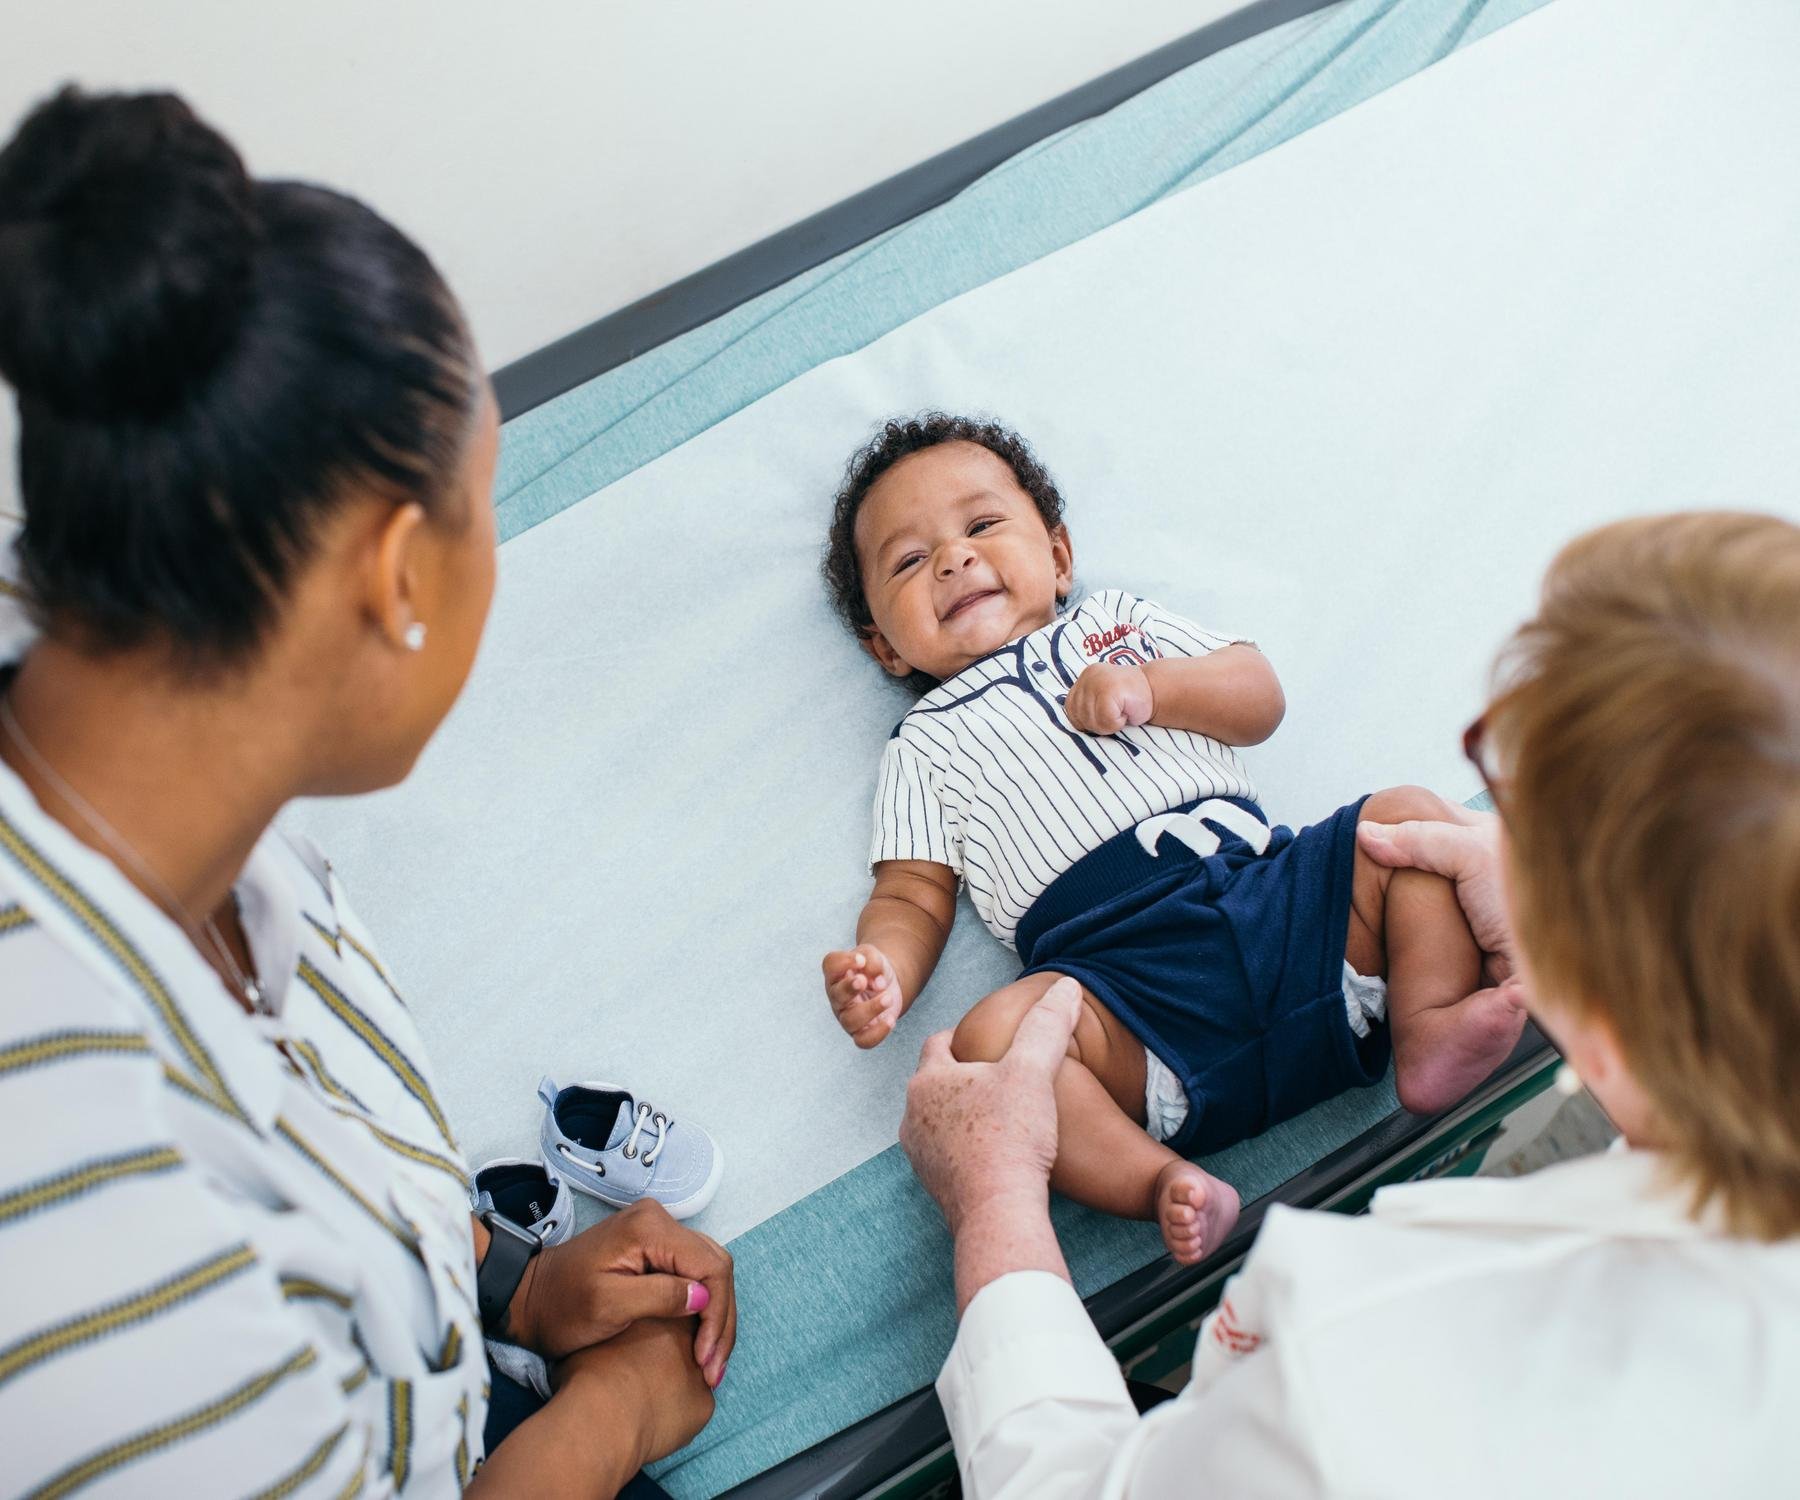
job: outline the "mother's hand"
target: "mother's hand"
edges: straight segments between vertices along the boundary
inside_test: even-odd
[[[731,1256],[713,1240],[676,1222],[660,1205],[646,1199],[616,1213],[560,1245],[547,1247],[531,1262],[510,1313],[514,1338],[552,1360],[613,1338],[642,1319],[700,1315],[692,1356],[710,1386],[718,1386],[735,1343],[737,1316]]]
[[[645,1317],[604,1343],[581,1349],[552,1367],[553,1397],[500,1444],[477,1471],[465,1493],[469,1500],[505,1500],[522,1495],[545,1497],[618,1495],[644,1466],[690,1443],[711,1418],[715,1399],[693,1357],[694,1319]]]
[[[588,1392],[604,1423],[634,1438],[636,1469],[669,1455],[691,1442],[712,1418],[715,1400],[690,1352],[691,1319],[645,1318],[601,1346],[585,1348],[554,1366],[553,1381],[558,1398],[580,1389]]]

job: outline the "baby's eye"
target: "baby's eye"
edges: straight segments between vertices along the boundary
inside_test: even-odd
[[[896,565],[891,576],[897,576],[922,559],[923,553],[912,553],[902,558]]]
[[[1000,523],[997,519],[982,519],[971,524],[968,534],[973,536]]]

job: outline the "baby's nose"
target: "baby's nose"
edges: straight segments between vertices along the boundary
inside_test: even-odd
[[[939,577],[948,577],[972,564],[975,559],[974,549],[965,541],[960,540],[947,546],[940,551],[938,558],[937,572]]]

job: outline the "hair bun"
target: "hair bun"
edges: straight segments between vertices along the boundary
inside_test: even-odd
[[[0,155],[0,371],[21,393],[65,414],[103,418],[153,415],[173,405],[215,367],[233,339],[249,294],[256,233],[250,180],[235,150],[173,94],[86,95],[70,85],[32,111]]]

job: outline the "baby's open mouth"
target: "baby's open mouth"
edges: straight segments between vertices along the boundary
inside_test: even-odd
[[[1002,592],[997,589],[987,589],[968,594],[955,602],[942,618],[945,623],[977,604]]]

